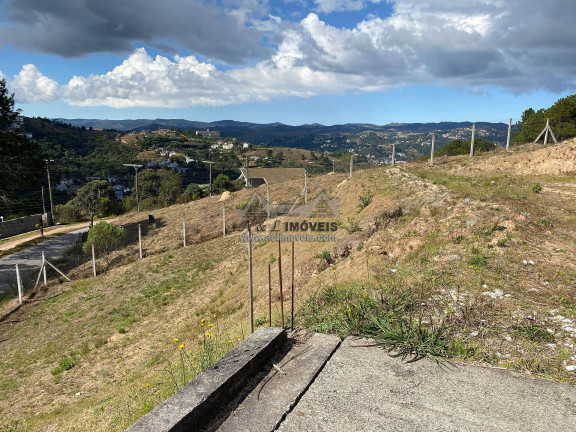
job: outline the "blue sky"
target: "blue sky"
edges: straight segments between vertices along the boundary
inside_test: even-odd
[[[4,76],[24,115],[73,118],[181,118],[206,121],[226,119],[264,123],[279,122],[290,124],[318,123],[322,124],[461,121],[517,121],[524,109],[548,107],[557,99],[574,93],[576,82],[576,4],[571,0],[551,0],[545,3],[515,0],[261,0],[0,0],[0,76]]]

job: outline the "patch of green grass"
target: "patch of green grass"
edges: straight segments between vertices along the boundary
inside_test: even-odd
[[[369,205],[371,204],[373,198],[373,194],[363,194],[365,195],[360,195],[358,198],[359,202],[358,206],[360,212],[361,211]]]
[[[347,231],[348,233],[352,233],[356,232],[360,230],[359,225],[359,223],[355,221],[355,219],[351,217],[347,217],[348,222],[348,226],[340,222],[338,223],[340,227]]]
[[[531,189],[533,193],[537,194],[541,192],[542,190],[543,189],[541,184],[540,183],[536,183],[532,185]]]
[[[57,367],[54,368],[50,371],[52,375],[56,376],[63,372],[63,371],[67,371],[75,367],[77,363],[75,359],[68,357],[64,357],[66,358],[61,359]]]
[[[328,333],[335,333],[343,337],[352,335],[373,338],[377,345],[382,345],[404,359],[409,356],[416,358],[427,357],[447,357],[451,349],[451,343],[448,334],[449,328],[443,324],[437,325],[424,323],[421,313],[416,312],[420,300],[414,296],[410,290],[392,285],[382,286],[367,284],[351,283],[325,287],[315,296],[307,300],[299,313],[298,320],[306,327],[314,331]]]
[[[539,326],[529,325],[518,325],[512,326],[515,335],[520,336],[530,341],[535,342],[554,342],[554,336],[545,329]]]

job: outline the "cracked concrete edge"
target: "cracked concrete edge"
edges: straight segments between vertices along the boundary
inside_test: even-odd
[[[193,431],[198,429],[216,415],[243,387],[259,370],[262,366],[280,350],[286,341],[287,335],[285,330],[277,327],[269,328],[263,328],[259,329],[230,351],[221,359],[191,382],[128,428],[125,432],[170,432]]]

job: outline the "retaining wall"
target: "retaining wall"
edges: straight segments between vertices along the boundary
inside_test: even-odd
[[[44,227],[51,226],[52,224],[52,214],[49,212],[45,214],[39,214],[23,217],[2,222],[0,222],[0,239],[2,239],[24,233],[37,230],[36,226],[42,219]]]

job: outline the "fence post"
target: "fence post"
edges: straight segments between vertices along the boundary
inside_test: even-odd
[[[305,204],[308,204],[308,184],[307,173],[305,170],[305,189],[304,187],[305,193]]]
[[[44,286],[47,287],[47,276],[45,258],[45,253],[46,252],[42,251],[42,268],[43,276]]]
[[[353,158],[354,154],[352,152],[350,155],[350,172],[349,177],[352,178],[353,172]]]
[[[142,239],[141,228],[141,224],[138,224],[138,228],[139,246],[139,258],[141,259],[143,258],[142,245]]]
[[[508,152],[511,139],[511,132],[512,118],[509,119],[509,124],[507,138],[506,150],[507,150]]]
[[[474,152],[474,148],[475,132],[475,124],[473,124],[472,129],[471,145],[470,148],[470,157],[473,157]]]
[[[186,221],[185,214],[184,212],[182,217],[183,221],[183,246],[186,247]]]
[[[432,134],[431,155],[430,153],[430,166],[433,166],[434,162],[434,156],[435,138],[435,134]]]
[[[248,237],[248,244],[249,266],[249,304],[250,326],[250,333],[252,334],[254,331],[253,303],[253,283],[252,260],[252,243],[250,222],[248,221],[247,225]]]
[[[270,193],[269,186],[268,184],[266,185],[267,189],[267,219],[270,219]]]
[[[222,205],[222,217],[223,219],[222,224],[223,236],[226,236],[226,214],[225,203],[223,200]]]
[[[91,248],[92,254],[92,258],[93,276],[96,277],[97,275],[96,267],[95,248],[94,243],[92,243]]]
[[[19,303],[22,303],[23,301],[23,292],[22,283],[19,270],[19,265],[17,264],[15,265],[16,269],[17,283],[18,291]]]

